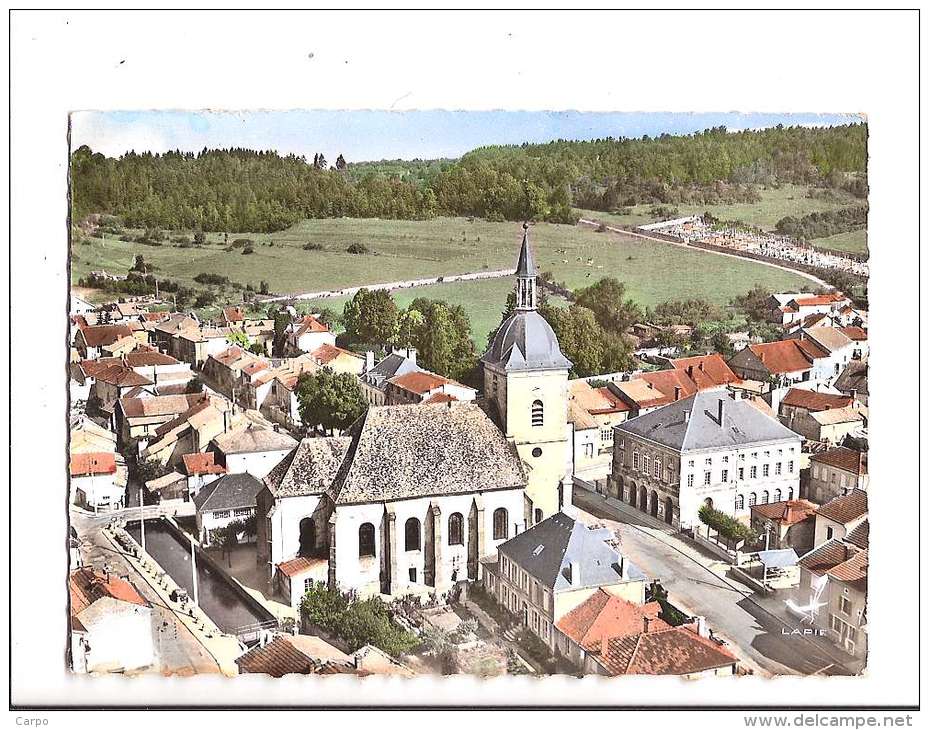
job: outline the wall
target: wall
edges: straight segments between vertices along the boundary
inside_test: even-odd
[[[227,474],[249,473],[259,479],[264,477],[290,453],[291,449],[270,451],[230,454],[224,456]]]

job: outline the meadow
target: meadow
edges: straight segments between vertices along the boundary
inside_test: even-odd
[[[811,242],[816,246],[862,254],[868,254],[868,237],[866,229],[858,229],[860,230],[851,231],[824,238],[816,239]]]
[[[193,287],[197,273],[215,273],[245,285],[266,281],[272,293],[293,294],[515,266],[522,231],[520,223],[498,223],[462,218],[440,218],[428,221],[389,221],[373,219],[322,219],[305,221],[275,234],[230,234],[228,244],[222,234],[209,234],[203,247],[179,247],[169,242],[156,246],[94,237],[74,246],[71,282],[75,283],[93,269],[123,274],[141,253],[153,273]],[[673,245],[594,231],[588,227],[541,223],[532,226],[530,235],[539,268],[574,290],[609,275],[625,282],[630,296],[643,306],[680,298],[702,298],[721,305],[758,283],[773,290],[798,288],[810,282],[797,275],[748,261],[728,259]],[[465,306],[471,316],[476,343],[482,344],[487,333],[498,321],[513,280],[503,279],[446,283],[398,291],[398,302],[404,304],[418,296],[444,299]],[[246,255],[232,242],[245,238],[253,240],[253,253]],[[320,300],[318,304],[340,310],[345,298]],[[363,244],[371,253],[354,255],[345,251],[351,244]],[[323,247],[306,251],[307,245]]]

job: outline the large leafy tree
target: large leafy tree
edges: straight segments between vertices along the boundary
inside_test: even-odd
[[[421,317],[421,324],[413,330],[412,343],[418,351],[418,361],[426,368],[444,376],[460,380],[468,380],[476,365],[477,357],[471,335],[471,325],[467,314],[460,305],[451,305],[444,301],[417,298],[408,306],[408,312],[418,312]]]
[[[343,430],[349,426],[365,412],[367,404],[357,380],[351,373],[334,373],[326,367],[315,373],[305,373],[299,377],[297,388],[298,406],[302,422],[307,429],[317,429],[330,434],[336,429]]]
[[[399,310],[390,293],[385,290],[376,290],[360,289],[345,306],[343,312],[343,324],[348,339],[353,342],[363,342],[382,346],[393,341],[396,332]]]
[[[637,304],[627,295],[624,283],[612,277],[602,279],[590,286],[579,290],[575,294],[575,303],[592,311],[598,323],[606,330],[613,333],[621,334],[641,316],[641,312]]]

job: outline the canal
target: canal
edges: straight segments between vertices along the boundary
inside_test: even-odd
[[[198,597],[200,607],[207,615],[225,634],[241,634],[247,628],[254,630],[257,625],[265,625],[276,622],[274,616],[215,564],[198,546],[196,552],[196,563],[198,579]],[[145,520],[146,551],[192,600],[194,595],[191,565],[191,545],[189,537],[178,528],[163,518]],[[139,520],[127,523],[125,530],[136,542],[141,544],[140,525]]]

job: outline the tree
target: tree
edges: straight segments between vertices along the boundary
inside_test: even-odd
[[[352,342],[363,342],[381,345],[385,345],[393,340],[397,327],[398,308],[388,290],[369,290],[364,288],[359,290],[343,309],[343,322],[346,337]]]
[[[297,395],[301,419],[306,429],[317,428],[330,433],[335,429],[344,430],[362,415],[368,407],[357,379],[350,373],[335,373],[325,368],[315,373],[304,373],[299,377],[297,385]]]
[[[575,294],[574,302],[579,306],[584,307],[592,311],[597,321],[604,329],[613,333],[620,334],[642,317],[638,306],[632,299],[627,297],[624,284],[611,276],[600,280],[591,286],[578,290]]]
[[[132,267],[129,271],[134,271],[146,273],[146,263],[142,254],[136,254],[134,258],[134,262]]]
[[[205,244],[206,240],[205,233],[201,230],[197,230],[194,234],[194,244],[197,246],[201,246]]]
[[[226,339],[231,343],[247,350],[250,346],[251,342],[248,336],[244,331],[238,330],[233,330],[226,335]]]
[[[425,368],[444,376],[458,380],[468,380],[477,363],[477,359],[472,338],[470,320],[461,305],[449,305],[448,302],[417,298],[409,305],[408,311],[418,311],[422,318],[422,324],[413,330],[412,344],[418,350],[417,359]]]
[[[143,459],[136,462],[136,477],[143,487],[148,482],[166,475],[171,471],[170,467],[154,458]]]
[[[738,296],[733,299],[731,303],[735,308],[746,316],[750,321],[761,322],[766,322],[768,319],[768,310],[771,293],[769,290],[760,285],[756,285],[743,295]]]
[[[339,154],[335,164],[336,170],[342,171],[347,168],[347,164],[342,154]]]
[[[280,358],[284,356],[286,341],[287,329],[292,321],[290,313],[283,307],[272,312],[272,317],[274,321],[274,334],[272,344],[272,352],[274,357]]]
[[[392,344],[399,348],[407,348],[412,347],[417,334],[425,324],[425,319],[422,313],[416,309],[406,309],[399,314],[394,337],[392,339]]]

